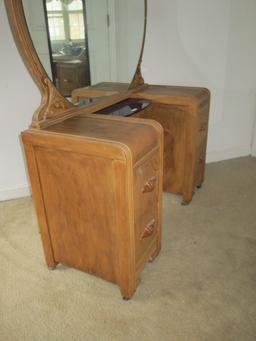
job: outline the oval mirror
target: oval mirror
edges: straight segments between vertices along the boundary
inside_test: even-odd
[[[127,83],[122,87],[125,92],[133,80],[141,55],[144,40],[146,1],[142,0],[22,0],[23,6],[28,28],[35,48],[42,64],[49,77],[63,96],[69,98],[75,89],[89,86],[104,82],[116,82]]]

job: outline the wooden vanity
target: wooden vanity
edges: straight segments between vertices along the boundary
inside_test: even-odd
[[[39,59],[31,39],[25,17],[22,0],[4,0],[15,40],[25,63],[41,92],[42,98],[41,104],[34,114],[30,128],[22,133],[22,137],[46,261],[49,268],[54,269],[59,262],[118,284],[122,295],[126,300],[132,297],[139,282],[139,276],[147,262],[153,260],[159,254],[161,247],[162,190],[182,194],[184,203],[188,204],[192,198],[194,188],[203,183],[207,135],[210,94],[206,88],[151,85],[145,84],[141,73],[141,65],[146,28],[147,0],[136,0],[136,6],[129,8],[142,13],[141,21],[131,23],[137,27],[136,32],[141,32],[141,47],[136,50],[134,44],[130,44],[137,53],[131,64],[121,71],[134,70],[134,75],[124,82],[110,81],[75,90],[72,94],[73,102],[83,99],[99,97],[98,101],[78,107],[63,97],[54,85]],[[115,116],[110,108],[127,100],[136,102],[148,101],[148,106],[139,107],[133,111],[131,117]],[[131,1],[119,3],[124,15]],[[91,65],[102,66],[102,61],[100,53]],[[123,29],[115,33],[110,40],[112,45],[117,33],[124,32],[127,39],[128,30]],[[114,74],[122,74],[118,68],[122,63],[110,64],[116,67]],[[124,45],[115,44],[121,48],[116,55],[122,56]],[[123,26],[124,22],[121,17],[115,22]],[[96,68],[94,74],[101,75],[100,70]],[[95,56],[96,43],[91,50]],[[110,113],[102,115],[107,109]],[[134,37],[133,30],[130,37]],[[71,72],[71,78],[75,75]]]

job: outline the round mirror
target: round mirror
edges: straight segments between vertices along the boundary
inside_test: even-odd
[[[78,88],[85,87],[103,82],[116,82],[127,83],[127,90],[133,78],[140,58],[144,34],[145,12],[145,0],[22,0],[28,28],[37,54],[49,77],[63,96],[71,97],[72,91]]]

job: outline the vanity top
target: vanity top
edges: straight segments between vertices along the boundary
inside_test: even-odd
[[[161,85],[146,85],[144,88],[134,93],[133,97],[136,98],[152,99],[153,100],[161,97],[161,101],[166,101],[178,104],[181,102],[184,104],[184,101],[191,102],[201,99],[204,95],[209,96],[209,90],[203,87],[198,87]],[[102,82],[95,85],[87,87],[75,89],[72,93],[72,99],[74,103],[80,99],[85,98],[107,96],[112,95],[117,93],[121,93],[125,92],[129,88],[129,84],[125,83],[111,82]]]
[[[124,155],[127,147],[132,151],[133,157],[133,161],[136,162],[145,155],[145,153],[159,145],[159,130],[162,130],[161,126],[155,121],[133,118],[118,117],[94,114],[86,114],[71,118],[59,123],[41,130],[35,129],[29,129],[23,133],[30,139],[34,138],[38,141],[46,135],[48,139],[56,141],[59,139],[65,139],[66,143],[64,144],[68,147],[68,141],[72,142],[80,143],[84,140],[90,140],[92,143],[99,142],[107,143],[111,148],[115,145],[123,146]]]

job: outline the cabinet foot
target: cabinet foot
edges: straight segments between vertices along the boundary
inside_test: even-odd
[[[201,189],[202,188],[202,184],[200,184],[196,186],[197,189]]]
[[[185,206],[189,205],[192,200],[193,196],[195,193],[195,191],[193,190],[188,193],[183,194],[181,205],[184,206]]]
[[[157,249],[150,257],[148,261],[150,263],[154,262],[155,259],[158,255],[160,251],[160,250]]]
[[[182,207],[183,206],[185,206],[189,205],[189,202],[188,202],[184,200],[181,202]]]
[[[139,284],[140,279],[138,278],[134,279],[134,281],[132,286],[127,288],[127,283],[125,283],[126,285],[120,286],[119,284],[119,286],[123,300],[130,300],[133,296]]]
[[[48,270],[50,271],[54,271],[56,269],[57,265],[57,264],[53,266],[48,266]]]
[[[131,299],[128,297],[123,296],[123,300],[125,301],[129,301]]]

